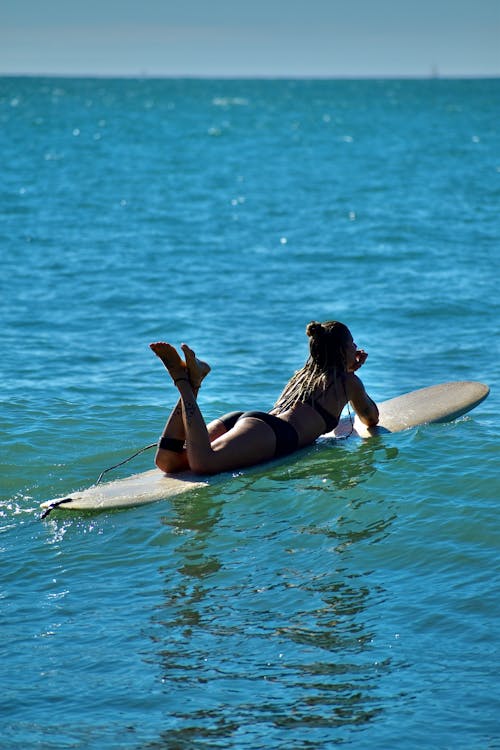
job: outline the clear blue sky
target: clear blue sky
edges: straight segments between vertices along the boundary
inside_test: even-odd
[[[0,0],[0,74],[46,74],[252,76],[337,76],[428,75],[433,69],[443,75],[500,75],[500,0]]]

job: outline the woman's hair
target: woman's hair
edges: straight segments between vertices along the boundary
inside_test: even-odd
[[[343,323],[336,321],[329,321],[322,323],[311,321],[306,328],[306,333],[310,340],[309,343],[310,355],[304,366],[293,375],[276,402],[274,407],[285,411],[297,403],[305,401],[309,398],[314,396],[315,392],[326,387],[329,379],[337,374],[346,373],[346,347],[352,339],[350,331]]]

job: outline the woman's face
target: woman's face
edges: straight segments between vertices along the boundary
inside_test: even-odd
[[[346,368],[347,371],[350,371],[357,362],[356,355],[358,349],[350,333],[346,341],[344,352],[345,352]]]

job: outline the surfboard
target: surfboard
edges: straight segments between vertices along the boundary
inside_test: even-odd
[[[423,424],[451,421],[470,411],[483,401],[489,394],[489,387],[476,381],[455,381],[423,388],[401,395],[378,404],[380,418],[377,427],[368,428],[355,416],[352,420],[349,416],[341,419],[336,429],[318,439],[315,445],[331,445],[333,440],[355,437],[365,439],[406,430]],[[135,506],[175,497],[231,478],[232,474],[228,473],[207,477],[201,477],[190,472],[184,472],[174,475],[166,475],[157,468],[125,478],[95,485],[75,492],[69,496],[46,501],[40,504],[43,519],[54,509],[83,511],[90,510],[96,511]],[[269,463],[273,465],[290,460],[289,456]],[[257,467],[250,467],[242,471],[249,472]],[[263,463],[258,468],[262,470]]]

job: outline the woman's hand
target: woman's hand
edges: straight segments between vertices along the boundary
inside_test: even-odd
[[[368,356],[367,352],[362,349],[357,349],[355,356],[355,363],[351,366],[350,371],[353,372],[357,370],[365,363]]]

